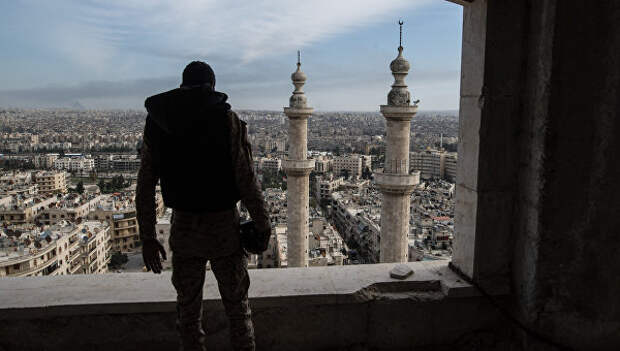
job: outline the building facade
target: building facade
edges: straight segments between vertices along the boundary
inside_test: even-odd
[[[63,171],[42,171],[34,174],[34,181],[38,187],[38,192],[42,194],[52,194],[65,193],[67,192],[65,172]]]
[[[38,214],[48,207],[51,203],[55,201],[55,197],[45,197],[38,195],[27,197],[19,195],[2,198],[0,202],[0,222],[7,224],[24,224],[33,223]]]
[[[360,177],[362,174],[362,165],[366,160],[359,155],[346,155],[335,157],[332,161],[332,171],[336,176],[340,176],[346,173],[351,177]]]
[[[428,149],[420,152],[410,152],[410,171],[419,171],[422,179],[432,179],[436,178],[441,179],[445,179],[449,181],[454,182],[456,178],[456,167],[458,158],[457,153]]]
[[[0,249],[0,277],[16,277],[79,274],[99,274],[107,272],[107,266],[111,258],[109,239],[109,227],[106,223],[94,222],[85,222],[78,224],[63,222],[49,226],[39,227],[32,224],[26,225],[6,227],[0,233],[0,241],[3,245]]]
[[[111,233],[111,242],[113,251],[127,253],[137,251],[140,245],[139,234],[139,228],[136,216],[136,212],[133,191],[126,193],[117,193],[110,195],[103,196],[97,208],[89,213],[88,220],[104,221],[109,224]],[[163,215],[165,209],[160,193],[156,193],[156,214],[158,217]]]
[[[63,220],[68,220],[73,222],[82,220],[88,218],[89,213],[96,210],[100,205],[102,197],[96,194],[81,194],[71,193],[49,204],[48,207],[39,212],[36,219],[41,223],[48,225],[56,223]]]
[[[315,182],[315,196],[317,200],[322,201],[326,201],[330,199],[332,193],[338,189],[342,185],[344,181],[344,177],[336,177],[335,178],[333,174],[329,174],[325,176],[317,176]]]

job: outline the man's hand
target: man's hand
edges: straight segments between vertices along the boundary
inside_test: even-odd
[[[162,258],[165,261],[167,256],[164,247],[160,244],[158,240],[154,239],[148,239],[143,241],[143,245],[142,252],[143,261],[148,271],[152,271],[157,274],[161,273],[162,269],[161,261]],[[160,260],[160,253],[162,255]]]

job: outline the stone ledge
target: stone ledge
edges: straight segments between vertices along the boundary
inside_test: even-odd
[[[250,270],[251,287],[249,292],[253,307],[271,307],[290,303],[309,305],[323,305],[347,303],[364,303],[375,299],[394,298],[414,292],[437,292],[439,297],[468,297],[477,295],[474,289],[448,268],[447,262],[424,261],[407,263],[414,271],[413,275],[402,281],[390,278],[389,271],[396,264],[389,264]],[[101,314],[167,312],[174,311],[176,295],[170,281],[171,273],[166,271],[160,275],[148,273],[129,273],[97,275],[77,275],[24,278],[3,278],[0,285],[0,320],[27,318],[35,318],[39,316]],[[204,298],[206,302],[220,300],[213,272],[208,271],[205,283]]]
[[[284,107],[284,112],[287,117],[291,119],[306,119],[313,113],[314,109],[308,107],[304,108],[290,107]]]
[[[384,116],[387,120],[406,121],[410,121],[417,112],[417,105],[397,106],[387,105],[380,105],[380,111]]]
[[[315,160],[313,159],[300,160],[290,159],[286,159],[282,160],[282,167],[284,171],[288,174],[295,175],[308,175],[314,168],[315,164]]]
[[[419,175],[413,174],[384,173],[377,172],[375,175],[375,183],[380,190],[380,191],[384,192],[400,194],[409,194],[414,190],[415,185],[419,183]]]
[[[388,277],[393,264],[251,270],[250,296],[258,350],[280,351],[351,350],[436,350],[439,344],[443,349],[459,350],[463,339],[485,330],[492,334],[506,329],[506,325],[494,307],[449,269],[446,261],[408,262],[415,274],[401,281]],[[0,351],[36,351],[94,350],[131,351],[141,349],[160,351],[177,349],[178,338],[175,331],[175,294],[169,272],[161,275],[142,273],[21,278],[3,278],[0,282]],[[209,272],[206,279],[203,324],[206,334],[207,350],[230,350],[227,321],[213,275]]]

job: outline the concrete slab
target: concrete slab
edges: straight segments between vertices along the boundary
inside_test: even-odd
[[[84,275],[24,278],[4,278],[0,282],[0,320],[23,317],[32,318],[34,313],[65,315],[107,313],[126,313],[165,312],[174,310],[176,295],[170,280],[171,272],[165,272],[159,275],[148,273],[113,273],[102,275]],[[416,274],[402,280],[390,278],[388,273],[396,264],[384,264],[324,267],[275,269],[259,269],[249,271],[251,281],[250,294],[253,305],[262,306],[281,305],[302,300],[305,305],[317,304],[358,303],[378,298],[382,294],[407,291],[433,291],[444,292],[463,288],[467,295],[476,293],[455,274],[448,269],[446,261],[424,261],[406,263]],[[218,302],[220,298],[213,272],[207,271],[204,292],[204,301]]]

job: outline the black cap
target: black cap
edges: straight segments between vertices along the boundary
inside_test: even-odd
[[[210,66],[206,63],[201,61],[193,61],[185,67],[182,76],[182,82],[181,86],[192,86],[205,85],[209,86],[214,89],[215,85],[215,76],[214,72]]]

